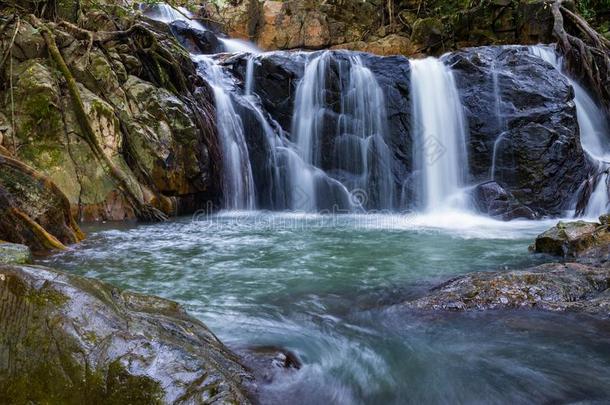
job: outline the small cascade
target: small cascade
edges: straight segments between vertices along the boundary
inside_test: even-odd
[[[206,56],[201,55],[192,57],[198,64],[200,72],[206,79],[212,88],[214,95],[216,107],[216,119],[223,155],[223,186],[225,197],[225,209],[246,209],[250,210],[255,208],[255,200],[254,183],[242,120],[236,112],[231,98],[230,91],[227,86],[230,81],[223,69],[212,59]]]
[[[416,140],[414,155],[416,166],[420,173],[419,189],[422,207],[428,211],[437,211],[451,209],[466,209],[462,189],[467,175],[466,126],[463,109],[451,70],[439,59],[430,57],[425,59],[411,61],[411,77],[413,112],[413,133]]]
[[[497,152],[498,148],[501,143],[504,136],[504,132],[506,129],[506,124],[502,104],[502,96],[500,92],[498,74],[495,64],[495,62],[492,62],[492,79],[495,104],[495,110],[499,135],[494,142],[492,157],[492,163],[490,173],[490,177],[492,181],[496,181],[495,175]]]
[[[254,57],[250,56],[248,59],[247,63],[245,83],[245,88],[244,93],[247,97],[248,96],[252,95],[254,83]]]
[[[355,205],[360,208],[391,209],[394,205],[394,184],[391,172],[392,156],[386,143],[387,123],[384,95],[373,74],[363,63],[359,56],[350,54],[336,54],[326,51],[311,58],[306,66],[304,75],[297,89],[293,118],[292,130],[299,154],[305,162],[317,168],[317,174],[313,176],[294,176],[299,192],[314,193],[308,200],[317,202],[322,195],[320,187],[315,185],[322,169],[326,170],[350,192]],[[340,77],[328,80],[334,72]],[[328,148],[332,148],[329,162]],[[341,198],[345,198],[342,192],[338,192]]]
[[[577,118],[580,130],[581,145],[583,149],[598,165],[598,170],[595,175],[598,179],[595,187],[589,198],[584,211],[584,216],[594,218],[609,211],[610,205],[607,171],[610,167],[610,146],[609,141],[610,133],[604,113],[585,89],[568,75],[563,72],[563,62],[552,46],[537,45],[529,48],[531,53],[539,57],[552,65],[564,75],[574,89]]]
[[[597,183],[591,194],[588,202],[584,212],[584,217],[591,218],[597,218],[601,214],[607,212],[608,206],[608,173],[603,171],[597,180]]]

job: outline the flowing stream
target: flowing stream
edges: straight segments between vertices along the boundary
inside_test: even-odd
[[[294,352],[303,364],[301,370],[277,371],[270,383],[260,382],[260,401],[265,404],[314,404],[528,403],[566,403],[610,398],[610,325],[582,316],[531,311],[417,314],[400,308],[401,301],[423,295],[427,289],[456,275],[474,271],[521,268],[549,259],[528,254],[527,248],[534,236],[556,221],[513,221],[508,223],[467,215],[348,215],[278,214],[263,213],[223,214],[191,222],[191,218],[162,224],[130,226],[97,226],[84,229],[90,234],[84,243],[45,260],[44,264],[100,279],[137,291],[158,295],[181,302],[230,347],[241,354],[247,347],[278,346]]]

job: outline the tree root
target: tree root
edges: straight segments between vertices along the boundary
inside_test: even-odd
[[[72,234],[71,235],[69,242],[75,243],[83,240],[86,237],[79,227],[71,214],[71,207],[69,201],[65,195],[55,184],[51,179],[22,162],[11,157],[0,149],[0,165],[8,166],[36,180],[41,184],[60,200],[60,207],[65,214],[65,222],[68,226]]]
[[[563,0],[555,0],[551,5],[551,11],[554,20],[553,33],[558,42],[558,50],[564,57],[565,68],[582,82],[587,88],[593,92],[606,111],[610,114],[610,41],[598,33],[581,17],[562,5]],[[569,33],[566,28],[566,21],[569,21],[573,33]]]
[[[78,123],[82,131],[82,136],[89,146],[95,156],[102,165],[107,173],[116,181],[118,186],[126,197],[133,208],[138,219],[145,221],[162,221],[167,220],[167,216],[163,212],[144,201],[133,188],[129,181],[127,176],[120,168],[115,165],[103,150],[97,138],[84,107],[77,84],[62,55],[58,48],[53,34],[49,28],[34,16],[32,14],[31,18],[34,24],[34,26],[38,28],[46,43],[50,56],[55,63],[65,79],[71,97]]]

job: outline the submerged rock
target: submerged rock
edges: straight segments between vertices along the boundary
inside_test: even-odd
[[[138,404],[171,403],[247,404],[246,386],[253,379],[236,358],[202,323],[188,315],[177,303],[159,298],[123,291],[101,282],[36,266],[0,266],[0,331],[0,403],[125,403]]]
[[[426,296],[404,304],[408,308],[424,310],[439,310],[462,311],[521,308],[536,308],[553,311],[567,311],[582,312],[610,318],[610,266],[597,267],[574,263],[551,263],[521,271],[499,272],[479,272],[458,277],[435,288]]]
[[[279,375],[286,373],[294,372],[302,368],[302,364],[296,354],[281,348],[272,346],[263,346],[257,347],[249,348],[240,353],[245,364],[252,370],[255,375],[257,380],[269,384]]]
[[[610,232],[606,221],[606,217],[602,216],[601,220],[606,223],[602,224],[582,221],[565,222],[561,221],[554,227],[539,235],[532,246],[532,250],[538,253],[545,253],[558,256],[595,259],[597,261],[606,261],[610,256]]]

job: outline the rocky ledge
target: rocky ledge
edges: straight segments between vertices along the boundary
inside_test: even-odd
[[[505,272],[473,273],[453,279],[433,289],[429,295],[406,304],[409,308],[422,309],[467,311],[472,310],[532,308],[555,311],[568,311],[583,312],[610,317],[610,266],[597,267],[574,263],[550,263],[526,270]]]
[[[426,296],[403,304],[408,308],[422,310],[470,311],[477,310],[531,308],[553,311],[581,312],[610,319],[610,263],[607,259],[610,251],[610,236],[608,216],[602,216],[599,223],[580,221],[562,222],[538,236],[531,248],[534,252],[558,256],[573,262],[564,263],[549,263],[523,270],[473,273],[457,277],[434,288]]]
[[[123,291],[101,282],[37,266],[0,264],[0,403],[86,403],[90,402],[143,404],[166,403],[226,403],[249,404],[246,389],[254,379],[236,358],[202,323],[186,314],[177,303],[159,298]]]

